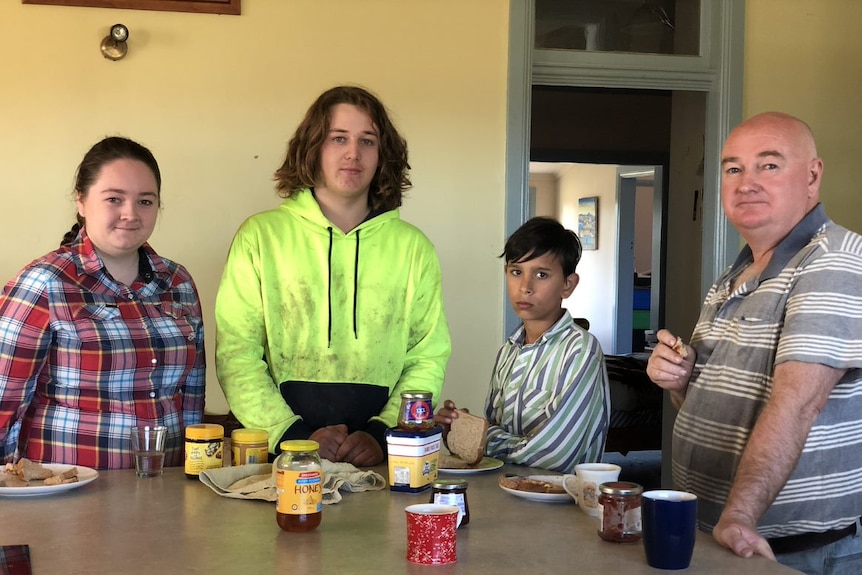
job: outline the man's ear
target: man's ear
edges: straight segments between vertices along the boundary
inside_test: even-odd
[[[579,282],[579,275],[576,273],[572,273],[567,276],[564,283],[563,299],[568,298],[573,292],[577,286]]]
[[[822,178],[823,170],[823,161],[818,157],[810,161],[808,173],[808,184],[809,190],[813,190],[815,193],[819,190]]]

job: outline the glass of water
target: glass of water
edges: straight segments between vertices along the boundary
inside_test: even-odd
[[[163,469],[167,428],[161,424],[154,426],[137,426],[131,428],[131,441],[135,462],[136,476],[144,478],[162,476]]]

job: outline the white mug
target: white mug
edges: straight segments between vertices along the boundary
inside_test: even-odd
[[[575,466],[575,475],[568,474],[564,476],[563,483],[564,488],[584,512],[591,516],[598,517],[598,486],[603,483],[617,481],[621,470],[620,465],[601,463],[583,463]]]

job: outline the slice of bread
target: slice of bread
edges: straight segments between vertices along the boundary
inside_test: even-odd
[[[483,459],[488,422],[484,418],[476,416],[462,410],[457,410],[459,416],[453,419],[447,437],[447,445],[451,453],[459,457],[469,465],[474,465]]]

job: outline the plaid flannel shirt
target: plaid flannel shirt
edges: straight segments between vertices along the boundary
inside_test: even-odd
[[[158,255],[146,244],[141,248],[139,278],[131,287],[117,282],[107,272],[83,229],[75,241],[31,263],[6,285],[0,297],[0,461],[9,462],[24,456],[33,460],[106,468],[134,468],[129,436],[131,426],[162,424],[168,427],[165,465],[183,464],[183,427],[202,421],[205,390],[205,359],[202,315],[197,290],[191,277],[183,267]]]

